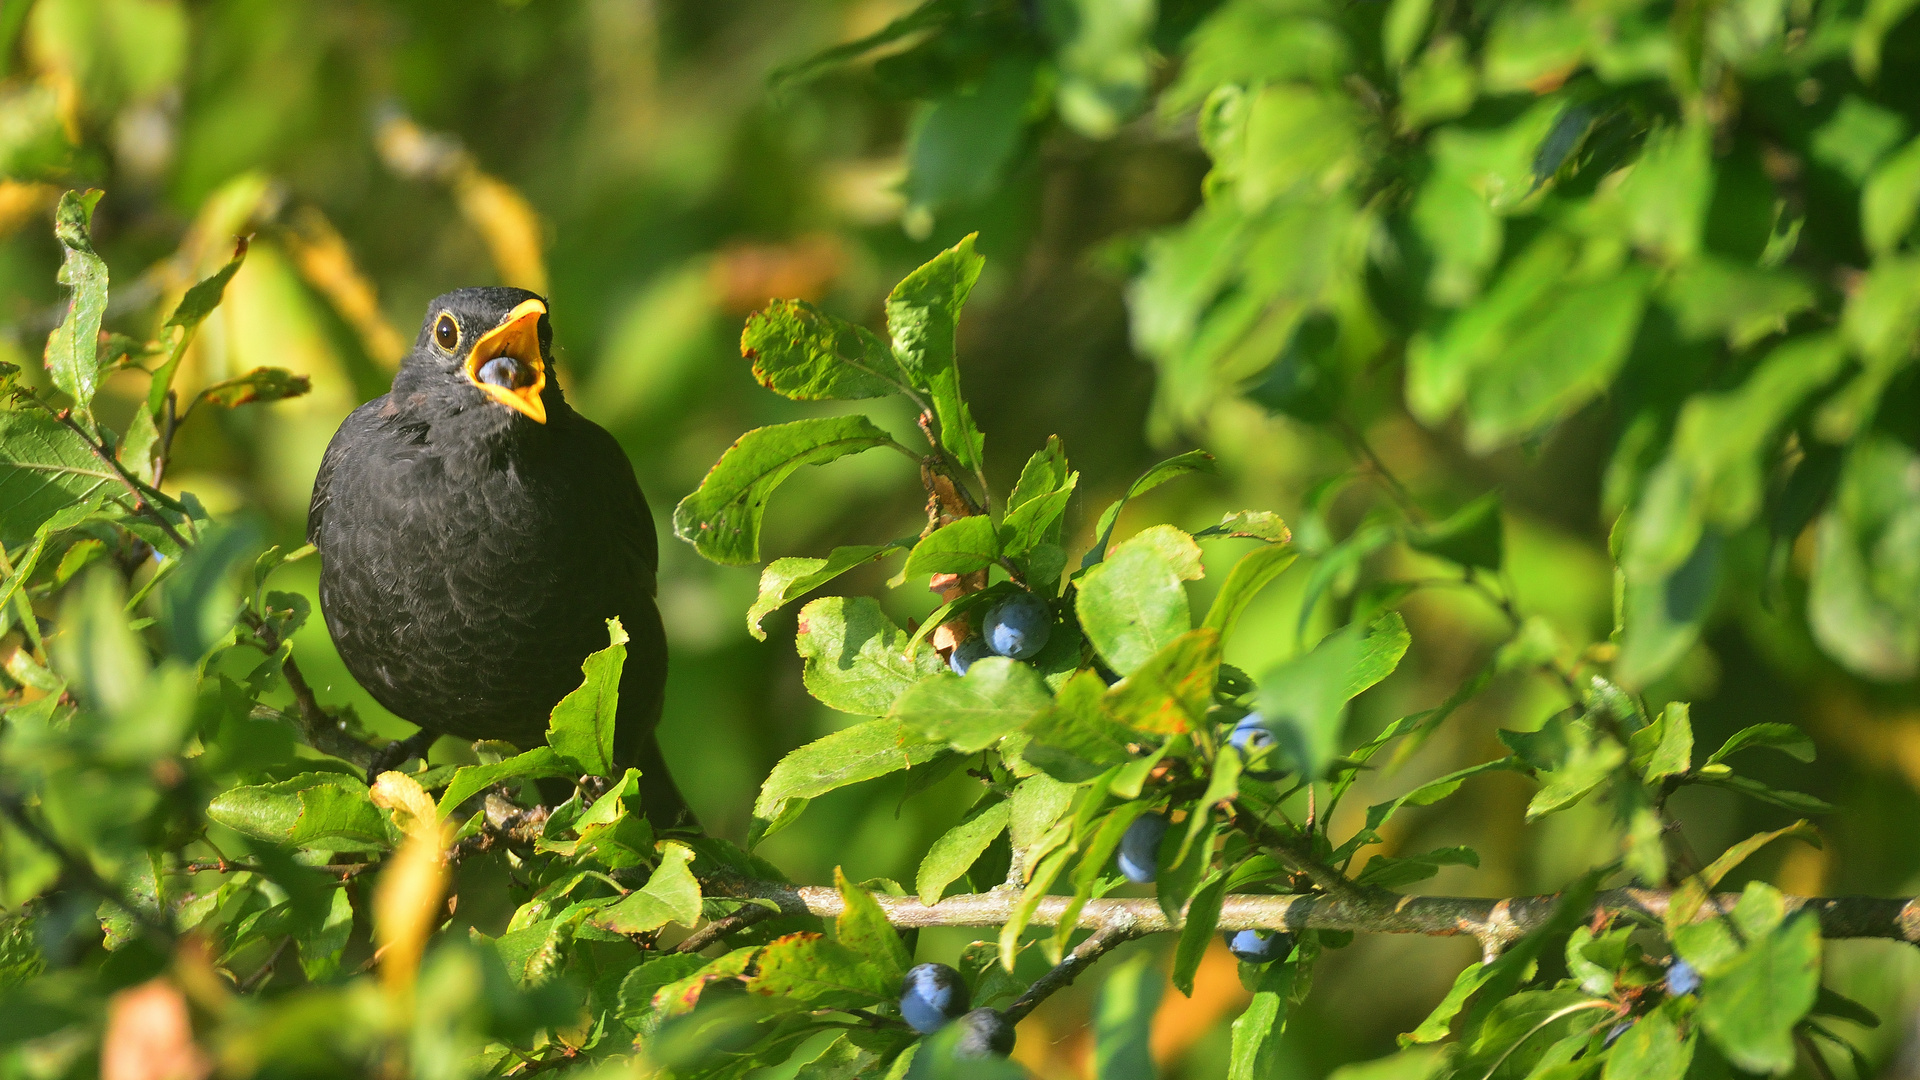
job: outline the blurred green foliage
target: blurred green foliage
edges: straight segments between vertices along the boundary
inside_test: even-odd
[[[702,913],[697,877],[720,868],[842,887],[851,913],[788,972],[848,971],[856,989],[819,1006],[882,1008],[894,965],[861,891],[961,892],[999,884],[1020,852],[1029,894],[1114,889],[1102,852],[1146,808],[1202,810],[1225,792],[1263,798],[1365,884],[1491,896],[1674,881],[1702,865],[1744,893],[1729,921],[1554,928],[1483,966],[1459,939],[1308,934],[1295,961],[1242,971],[1204,934],[1134,944],[1022,1022],[1016,1061],[1035,1075],[1166,1076],[1821,1075],[1810,1058],[1893,1076],[1913,1054],[1920,958],[1892,941],[1821,941],[1778,895],[1920,892],[1920,533],[1920,20],[1909,1],[949,0],[807,4],[602,0],[304,4],[154,0],[8,0],[0,14],[0,506],[0,691],[0,1035],[6,1076],[94,1075],[144,1031],[185,1076],[590,1069],[641,1034],[656,1067],[862,1076],[902,1040],[814,1027],[776,965],[752,976],[787,1004],[725,993],[747,956],[635,958],[634,943]],[[422,800],[596,767],[557,750],[440,744],[410,787],[382,788],[335,755],[347,739],[409,733],[351,682],[313,613],[315,568],[297,552],[319,453],[347,410],[382,390],[428,297],[492,281],[548,292],[568,397],[627,446],[665,534],[717,521],[745,530],[724,546],[664,544],[661,604],[673,648],[664,750],[714,838],[659,842],[633,812],[631,777],[555,810],[528,855],[470,854],[452,872],[457,903],[417,967],[373,962],[408,916],[381,893],[439,843]],[[720,490],[742,431],[773,461],[837,457],[820,432],[915,447],[920,412],[979,508],[922,539],[929,490],[900,453],[858,454],[746,493]],[[937,624],[1049,582],[1070,590],[1043,656],[942,676]],[[924,929],[906,953],[960,966],[980,1003],[1005,1004],[1069,938],[1011,930]],[[1162,901],[1292,885],[1196,811],[1171,836]],[[1272,762],[1218,752],[1216,725],[1253,708],[1278,721]],[[289,651],[339,725],[303,724],[281,670]],[[1669,948],[1705,976],[1697,998],[1654,990]],[[1823,810],[1820,847],[1749,843]],[[986,591],[926,592],[926,575],[987,570]],[[659,1003],[713,976],[716,989],[684,1018]],[[1147,785],[1144,759],[1186,767],[1189,787]],[[1284,765],[1322,781],[1307,791],[1254,775]]]

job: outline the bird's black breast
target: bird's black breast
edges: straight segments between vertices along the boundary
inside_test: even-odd
[[[632,639],[620,708],[622,740],[643,736],[657,718],[665,655],[654,595],[656,549],[652,521],[629,464],[612,436],[567,409],[545,425],[519,424],[511,437],[486,438],[418,422],[382,397],[349,416],[329,447],[310,509],[309,536],[322,553],[321,602],[328,627],[349,670],[380,703],[423,728],[468,739],[497,738],[525,745],[539,741],[552,705],[581,682],[580,661],[608,643],[605,619],[620,617]]]

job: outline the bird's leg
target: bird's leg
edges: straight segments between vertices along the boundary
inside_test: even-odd
[[[396,769],[407,760],[418,756],[424,762],[428,751],[439,736],[435,733],[422,730],[405,739],[392,742],[377,752],[367,768],[367,776],[370,783],[382,773]]]

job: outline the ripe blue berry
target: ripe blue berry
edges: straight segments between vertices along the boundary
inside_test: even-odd
[[[976,636],[964,640],[949,653],[949,667],[955,674],[964,676],[975,661],[994,654],[987,644],[984,638]]]
[[[958,1019],[963,1031],[954,1049],[955,1058],[968,1058],[1007,1057],[1014,1048],[1016,1037],[1014,1026],[997,1010],[982,1007],[968,1012]]]
[[[1229,737],[1229,744],[1239,750],[1246,756],[1271,746],[1274,742],[1273,732],[1266,726],[1265,718],[1258,712],[1251,712],[1241,719],[1233,729]]]
[[[533,380],[531,371],[513,356],[502,355],[488,361],[480,367],[476,375],[480,381],[503,388],[512,389],[531,385]]]
[[[1294,938],[1292,934],[1267,930],[1249,929],[1225,934],[1229,951],[1237,958],[1245,962],[1259,964],[1284,959],[1293,950]]]
[[[1121,838],[1116,862],[1122,875],[1132,882],[1142,885],[1156,880],[1158,851],[1168,828],[1168,818],[1157,814],[1150,814],[1134,819]]]
[[[907,971],[900,1001],[901,1016],[915,1031],[925,1034],[933,1033],[967,1011],[970,1001],[969,990],[956,969],[940,963],[922,963]]]
[[[1022,592],[998,603],[989,610],[983,622],[983,636],[994,653],[1015,659],[1027,659],[1042,651],[1050,636],[1052,616],[1045,602],[1033,594]]]
[[[1700,974],[1692,965],[1683,959],[1675,958],[1668,969],[1665,981],[1668,994],[1674,997],[1681,997],[1693,994],[1700,988],[1702,981]]]

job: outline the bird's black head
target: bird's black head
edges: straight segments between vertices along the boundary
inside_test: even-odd
[[[418,336],[395,383],[396,391],[424,390],[436,398],[451,397],[506,407],[544,425],[548,416],[543,394],[548,384],[552,332],[544,299],[528,290],[504,287],[480,287],[455,290],[437,297],[429,305]]]

